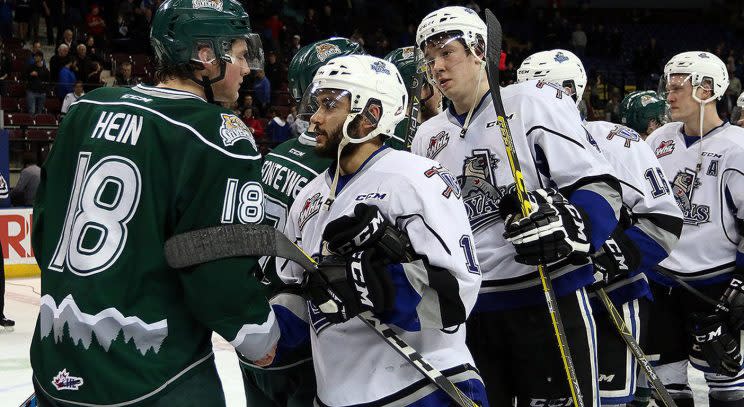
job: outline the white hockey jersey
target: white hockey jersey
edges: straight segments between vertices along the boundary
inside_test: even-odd
[[[354,174],[341,179],[339,184],[343,186],[328,210],[322,207],[330,191],[331,175],[327,170],[312,181],[300,192],[290,210],[285,234],[313,256],[319,256],[322,240],[322,233],[329,222],[345,215],[352,215],[358,202],[378,206],[384,217],[409,237],[412,247],[421,259],[400,265],[407,281],[420,299],[415,308],[415,327],[394,328],[400,336],[433,365],[456,382],[475,379],[480,380],[465,342],[464,322],[475,304],[481,277],[474,251],[472,234],[461,198],[460,190],[452,175],[434,161],[405,152],[382,148]],[[333,406],[378,405],[406,405],[437,390],[368,327],[356,318],[340,324],[330,324],[310,305],[311,336],[319,405]],[[280,277],[287,283],[301,282],[304,271],[292,262],[283,263],[278,259]]]
[[[623,225],[626,230],[625,236],[629,238],[640,251],[642,261],[638,270],[632,270],[629,278],[605,288],[617,305],[650,293],[645,272],[668,256],[678,240],[682,225],[682,214],[666,185],[666,178],[659,162],[651,149],[634,130],[624,126],[604,121],[585,122],[584,126],[599,146],[602,153],[612,166],[616,177],[621,184],[623,205],[633,217],[626,222],[633,223],[632,227]]]
[[[740,266],[744,266],[744,240],[741,235],[744,231],[744,151],[744,129],[725,123],[706,134],[702,140],[702,166],[696,175],[696,164],[701,153],[699,137],[688,137],[683,132],[683,122],[673,122],[665,125],[653,132],[646,140],[654,151],[670,181],[671,190],[683,214],[684,225],[679,243],[667,259],[659,265],[691,283],[703,284],[728,280],[738,260]],[[650,274],[652,278],[665,282],[664,278]]]
[[[474,111],[466,135],[461,139],[462,122],[448,109],[420,125],[412,144],[411,152],[439,161],[457,177],[475,237],[477,255],[483,272],[483,282],[476,311],[512,308],[544,302],[536,268],[516,263],[514,247],[503,238],[504,224],[499,213],[499,202],[503,196],[514,189],[514,182],[490,95],[486,94]],[[581,207],[598,223],[592,225],[592,241],[598,249],[616,225],[621,205],[620,192],[612,173],[612,169],[583,128],[579,113],[572,99],[559,88],[545,82],[529,81],[502,88],[502,98],[527,190],[553,187],[570,194],[588,190],[595,201]],[[549,267],[556,292],[560,297],[593,282],[592,265],[574,266],[559,262],[558,267]]]

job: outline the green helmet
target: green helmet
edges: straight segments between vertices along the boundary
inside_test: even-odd
[[[407,89],[411,89],[416,75],[415,47],[411,46],[407,47],[403,47],[395,49],[385,56],[384,59],[394,64],[400,73],[405,83]]]
[[[289,90],[298,103],[301,101],[303,94],[312,81],[318,69],[334,58],[341,56],[360,54],[366,54],[361,45],[346,38],[338,37],[333,37],[328,39],[319,41],[300,48],[289,64],[288,73]]]
[[[157,64],[176,65],[194,61],[199,62],[198,50],[208,47],[214,51],[216,57],[228,62],[232,62],[231,47],[234,39],[246,39],[248,50],[245,56],[250,69],[263,69],[263,51],[259,36],[251,32],[248,15],[238,1],[232,0],[166,0],[159,7],[153,18],[150,37]]]
[[[662,124],[666,122],[666,102],[653,91],[637,91],[629,94],[622,100],[620,107],[620,113],[622,124],[626,125],[639,133],[644,134],[647,132],[649,122],[653,119]]]

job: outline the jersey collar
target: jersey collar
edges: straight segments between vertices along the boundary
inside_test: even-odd
[[[156,87],[139,84],[132,88],[134,90],[140,93],[146,94],[151,96],[169,99],[187,99],[191,98],[200,100],[206,102],[205,99],[193,93],[186,91],[174,89],[172,88]]]
[[[365,168],[372,165],[390,151],[387,145],[383,144],[380,148],[371,154],[354,173],[342,175],[339,178],[336,190],[336,195],[338,195],[346,185],[350,183],[356,175],[362,173]],[[325,175],[327,184],[331,186],[336,169],[336,161],[334,161],[327,170]]]
[[[305,132],[303,132],[298,138],[298,140],[301,144],[311,146],[316,146],[316,138],[309,135]]]
[[[689,136],[685,134],[684,129],[684,124],[682,124],[679,129],[680,134],[685,143],[687,148],[689,148],[697,142],[701,140],[701,137],[697,136]],[[708,139],[712,136],[721,132],[731,124],[728,122],[724,121],[721,125],[715,127],[705,134],[702,138]]]
[[[447,110],[447,116],[450,122],[459,126],[460,127],[464,126],[464,122],[467,116],[468,111],[462,114],[457,114],[454,108],[454,105],[451,103]],[[472,123],[475,119],[481,112],[484,108],[488,106],[488,100],[490,100],[490,92],[486,92],[477,105],[473,112],[470,123]]]

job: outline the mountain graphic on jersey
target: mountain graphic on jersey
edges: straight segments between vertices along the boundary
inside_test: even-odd
[[[701,184],[700,179],[696,176],[694,171],[686,167],[683,171],[679,171],[674,178],[671,184],[673,193],[679,207],[682,210],[685,224],[695,225],[699,225],[710,221],[710,207],[707,205],[698,205],[693,203],[692,199],[694,192]]]
[[[466,158],[463,165],[462,175],[457,177],[461,188],[461,192],[471,226],[474,233],[500,219],[498,205],[501,199],[514,185],[500,187],[496,184],[493,172],[497,167],[500,160],[487,149],[472,150],[472,156]]]

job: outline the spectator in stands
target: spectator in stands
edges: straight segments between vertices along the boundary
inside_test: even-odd
[[[41,0],[30,0],[31,8],[31,13],[29,27],[29,39],[34,39],[38,38],[39,32],[39,28],[41,8]]]
[[[587,44],[587,37],[585,32],[584,32],[581,24],[576,24],[576,27],[572,34],[571,40],[571,44],[576,54],[580,58],[584,58]]]
[[[272,107],[269,111],[269,116],[271,118],[265,131],[267,138],[274,143],[281,143],[289,139],[291,136],[290,126],[286,122],[285,120],[278,116],[276,110]]]
[[[618,88],[613,88],[610,94],[610,98],[607,102],[605,106],[605,120],[614,123],[620,123],[621,118],[620,115],[621,93]]]
[[[93,4],[90,9],[90,11],[85,18],[87,30],[88,35],[94,37],[98,43],[102,44],[105,43],[106,22],[105,21],[100,14],[100,10],[98,4]]]
[[[0,37],[4,40],[12,39],[13,35],[12,29],[13,27],[12,21],[13,17],[13,2],[10,0],[0,0]]]
[[[45,67],[47,66],[45,60],[43,56],[42,46],[41,42],[37,40],[33,42],[31,52],[27,60],[27,66],[31,66],[35,64],[34,55],[38,52],[42,54],[42,60],[43,64]]]
[[[54,82],[58,82],[60,71],[70,57],[69,54],[69,48],[65,43],[58,45],[57,52],[55,55],[51,57],[49,65],[51,81]]]
[[[729,116],[733,111],[737,104],[737,99],[742,91],[742,83],[740,79],[736,76],[736,68],[732,57],[731,60],[727,63],[727,67],[729,78],[729,85],[725,93],[724,101],[726,109],[726,115]]]
[[[29,25],[32,11],[31,4],[31,0],[15,0],[15,13],[14,18],[18,25],[18,37],[23,40],[29,39]]]
[[[275,50],[279,49],[279,45],[280,37],[285,28],[284,24],[281,20],[278,13],[274,12],[264,23],[266,30],[269,35],[269,39],[273,49]]]
[[[73,57],[76,61],[76,74],[77,78],[86,81],[88,74],[92,69],[92,61],[88,57],[87,52],[87,48],[85,44],[79,43],[76,47],[76,53],[74,57]]]
[[[302,37],[308,42],[313,42],[317,41],[321,39],[320,28],[319,28],[315,8],[308,8],[303,22],[302,29]]]
[[[297,112],[297,107],[294,105],[292,105],[288,114],[287,115],[286,120],[287,124],[291,127],[295,121],[296,120]]]
[[[74,32],[70,29],[65,29],[62,36],[62,40],[59,43],[67,45],[69,49],[72,49],[75,44],[73,33]]]
[[[287,59],[287,61],[291,61],[292,59],[302,46],[301,45],[301,36],[297,34],[296,34],[292,36],[291,43],[286,53]]]
[[[36,193],[40,180],[40,169],[36,159],[35,152],[27,152],[23,157],[23,168],[15,187],[10,192],[10,198],[13,206],[33,206]]]
[[[134,0],[124,0],[119,3],[119,8],[118,10],[121,20],[119,20],[120,24],[122,21],[127,25],[132,23],[134,19],[135,9],[138,7],[134,4]]]
[[[133,86],[137,84],[137,80],[132,75],[132,62],[123,62],[120,66],[119,70],[115,76],[115,82],[114,86],[125,87],[129,87]]]
[[[41,0],[42,15],[44,18],[46,27],[47,41],[48,46],[53,46],[56,44],[55,37],[54,28],[58,26],[59,20],[59,7],[57,3],[50,0]]]
[[[241,101],[240,108],[243,109],[251,107],[254,110],[254,112],[258,111],[257,107],[254,102],[252,95],[248,94],[246,94]]]
[[[10,55],[4,51],[4,44],[1,38],[0,40],[0,95],[5,95],[5,83],[7,80],[12,68]]]
[[[34,54],[34,65],[28,67],[25,76],[27,85],[26,90],[26,102],[28,113],[33,114],[42,113],[46,99],[46,94],[50,77],[49,70],[43,64],[43,54],[39,52]]]
[[[102,66],[99,62],[95,61],[91,61],[89,65],[89,70],[86,77],[85,81],[86,85],[86,91],[90,91],[99,87],[103,84],[100,77],[102,72]]]
[[[271,101],[271,85],[263,70],[257,70],[255,73],[254,92],[255,100],[257,104],[262,117],[266,115],[266,113]]]
[[[276,53],[273,51],[268,51],[266,61],[264,65],[264,70],[269,82],[273,88],[278,89],[281,85],[283,81],[283,69],[281,63],[278,62]]]
[[[59,79],[58,77],[57,94],[61,101],[69,93],[73,91],[74,83],[78,80],[76,76],[75,72],[77,60],[73,58],[69,58],[65,61],[65,65],[60,69]]]
[[[263,123],[260,119],[255,118],[253,114],[253,109],[250,107],[246,107],[243,111],[242,117],[241,118],[248,127],[253,135],[255,139],[264,139],[265,135],[265,131]]]
[[[98,62],[103,66],[103,59],[104,55],[96,46],[96,41],[94,37],[89,35],[86,39],[85,43],[87,51],[87,56],[89,60]]]
[[[85,94],[83,85],[83,81],[76,81],[74,85],[73,92],[67,93],[62,103],[61,112],[61,117],[67,114],[71,104],[75,102],[81,98]]]

